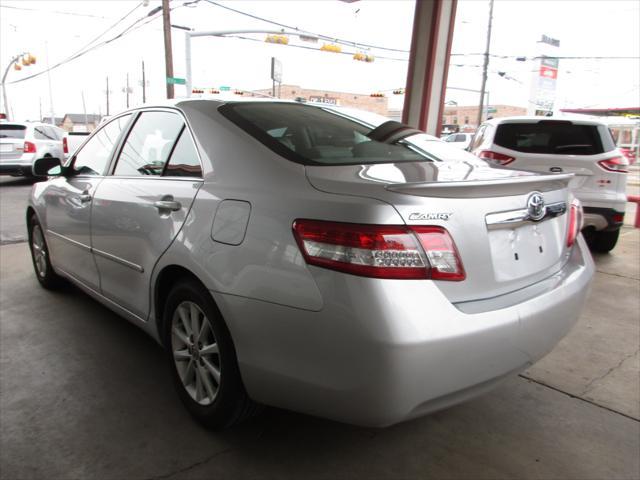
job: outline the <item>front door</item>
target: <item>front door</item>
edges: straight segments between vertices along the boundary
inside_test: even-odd
[[[120,136],[131,115],[124,115],[113,120],[100,129],[74,156],[66,176],[51,181],[43,195],[45,199],[43,204],[46,208],[44,222],[47,239],[54,267],[75,278],[95,290],[99,290],[100,286],[98,271],[91,252],[90,226],[92,213],[93,197],[97,187],[103,179],[113,152]]]
[[[117,160],[112,174],[106,177],[97,188],[93,205],[92,236],[93,252],[101,278],[102,294],[139,317],[146,320],[149,310],[149,284],[153,267],[178,234],[189,213],[194,198],[202,183],[202,173],[197,153],[188,129],[177,112],[162,110],[141,112],[130,131]]]

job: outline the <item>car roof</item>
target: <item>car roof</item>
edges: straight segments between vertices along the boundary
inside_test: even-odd
[[[604,125],[603,123],[595,120],[581,118],[572,116],[560,117],[523,116],[514,116],[512,117],[505,117],[495,118],[485,121],[484,123],[492,125],[526,123],[553,122],[553,121],[564,122],[570,122],[577,125],[588,125],[597,126]]]

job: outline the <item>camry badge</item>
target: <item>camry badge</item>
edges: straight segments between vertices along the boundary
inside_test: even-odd
[[[422,213],[416,212],[409,215],[409,220],[440,220],[447,221],[451,217],[453,213]]]
[[[546,208],[543,195],[539,192],[534,192],[529,195],[527,202],[527,212],[530,219],[534,221],[538,221],[545,217],[546,213]]]

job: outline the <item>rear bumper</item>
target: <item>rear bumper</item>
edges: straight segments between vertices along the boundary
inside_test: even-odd
[[[371,279],[342,274],[312,267],[312,272],[323,295],[324,307],[318,313],[240,297],[212,292],[230,329],[235,344],[243,380],[250,396],[261,403],[361,425],[385,426],[422,415],[483,393],[504,377],[527,367],[550,351],[569,330],[580,314],[594,270],[593,262],[581,236],[563,270],[539,284],[498,298],[456,306],[449,302],[434,282]]]
[[[0,163],[0,175],[7,175],[28,176],[32,175],[32,164],[8,164]]]
[[[599,231],[606,230],[616,230],[622,227],[624,223],[624,208],[620,210],[613,208],[592,207],[584,206],[584,228],[592,227]]]
[[[32,175],[32,169],[34,158],[34,154],[23,154],[20,158],[10,159],[5,159],[0,156],[0,175],[21,175],[25,176]]]

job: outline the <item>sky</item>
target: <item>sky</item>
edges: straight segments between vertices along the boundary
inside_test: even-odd
[[[75,0],[0,0],[0,69],[4,70],[13,56],[26,51],[36,56],[37,63],[18,71],[10,70],[6,80],[10,106],[16,119],[35,119],[52,111],[57,115],[83,112],[83,97],[87,112],[106,114],[106,80],[109,76],[110,114],[126,108],[125,81],[129,75],[130,105],[142,104],[141,69],[144,60],[147,83],[147,101],[159,100],[165,97],[164,52],[161,15],[146,16],[161,3],[157,0]],[[219,1],[222,5],[307,31],[400,51],[344,47],[347,52],[361,51],[375,55],[374,63],[355,62],[351,56],[318,51],[323,42],[313,44],[292,35],[289,46],[264,43],[265,34],[245,34],[252,39],[205,37],[192,39],[192,63],[194,86],[206,88],[224,85],[245,90],[270,88],[270,57],[276,57],[283,63],[283,83],[312,88],[362,93],[393,90],[405,85],[415,2],[408,0],[365,0],[349,3],[334,0],[262,1]],[[560,59],[556,107],[627,107],[640,105],[640,2],[633,0],[614,1],[542,0],[495,0],[488,83],[491,104],[527,106],[534,61],[516,62],[515,56],[534,57],[542,33],[560,40],[558,56],[603,57],[636,57],[631,59]],[[488,0],[459,0],[454,35],[448,87],[480,89],[482,56],[484,50],[488,16]],[[281,28],[210,4],[205,0],[190,4],[182,0],[172,0],[172,23],[200,31],[270,29]],[[72,56],[103,33],[94,44],[109,40],[131,26],[126,34],[36,78],[20,81]],[[184,32],[173,28],[174,77],[185,76]],[[447,101],[463,105],[477,104],[479,94],[452,89],[447,90]],[[390,107],[401,107],[402,97],[390,95]],[[185,88],[177,85],[176,95],[185,95]]]

